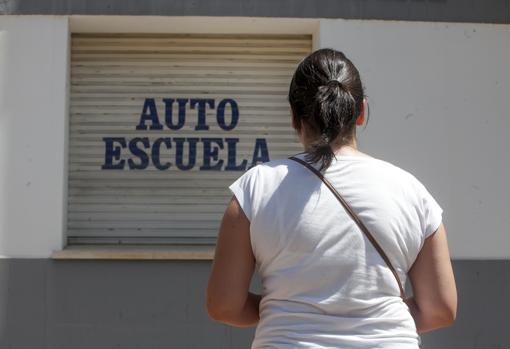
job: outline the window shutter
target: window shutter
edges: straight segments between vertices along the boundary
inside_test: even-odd
[[[297,65],[311,50],[311,37],[304,35],[193,35],[74,34],[72,38],[67,232],[69,244],[120,243],[152,244],[163,243],[214,243],[224,210],[231,196],[227,186],[255,163],[285,157],[303,151],[293,130],[287,96],[290,80]]]

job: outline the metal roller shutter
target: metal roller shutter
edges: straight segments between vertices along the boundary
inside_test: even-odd
[[[299,61],[311,51],[311,37],[306,35],[185,35],[77,34],[72,36],[68,211],[68,239],[70,244],[93,243],[213,243],[226,205],[231,195],[227,186],[253,164],[267,160],[266,144],[270,161],[303,151],[290,125],[290,111],[286,97],[291,76]],[[194,153],[196,158],[193,167],[189,162]],[[179,120],[184,115],[183,127]]]

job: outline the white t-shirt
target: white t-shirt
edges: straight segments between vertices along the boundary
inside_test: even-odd
[[[248,170],[229,187],[237,199],[250,222],[250,238],[263,288],[260,306],[260,318],[251,349],[321,348],[364,349],[384,348],[399,349],[416,349],[421,341],[407,306],[399,296],[399,287],[392,273],[380,256],[339,202],[319,178],[303,165],[289,159],[281,159],[260,164]],[[442,220],[442,209],[422,184],[410,173],[383,160],[358,156],[337,155],[332,164],[324,173],[370,230],[392,262],[403,283],[426,238],[436,231]],[[304,153],[296,156],[304,159]]]

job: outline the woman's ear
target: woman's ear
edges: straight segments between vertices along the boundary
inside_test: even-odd
[[[366,103],[367,103],[365,98],[363,98],[361,111],[356,120],[356,125],[359,126],[363,125],[365,121],[365,119]]]

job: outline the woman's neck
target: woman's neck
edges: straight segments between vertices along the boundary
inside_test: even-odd
[[[358,150],[356,139],[353,137],[351,140],[342,144],[337,141],[331,143],[331,147],[335,155],[344,156],[356,156],[371,157],[371,156],[362,152]],[[305,151],[309,151],[310,144],[308,142],[305,146]]]

